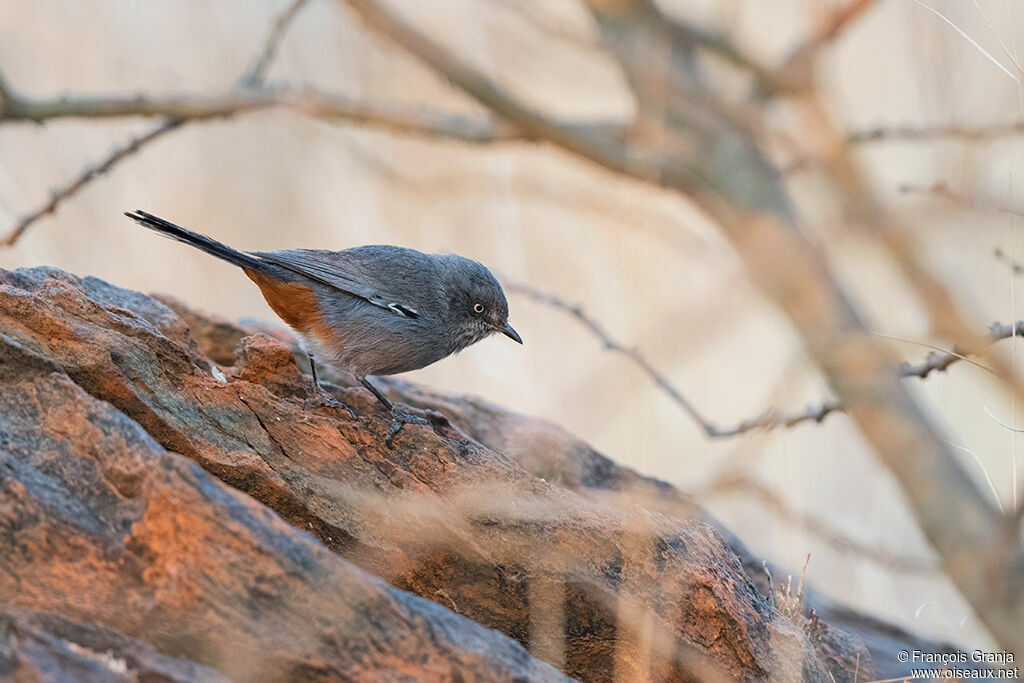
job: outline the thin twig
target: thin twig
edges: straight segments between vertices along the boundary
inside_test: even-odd
[[[947,17],[935,9],[920,0],[911,0],[916,4],[922,7],[937,16],[955,30],[977,50],[1014,81],[1018,83],[1018,77],[1015,75],[979,44],[974,39]]]
[[[1003,205],[990,200],[978,200],[955,193],[946,183],[940,181],[928,186],[905,184],[900,185],[896,188],[901,194],[923,196],[941,199],[977,210],[1008,214],[1014,216],[1024,216],[1024,213],[1010,206]]]
[[[1024,433],[1024,429],[1020,428],[1016,428],[1009,425],[1004,422],[995,416],[987,406],[983,406],[983,409],[989,417],[1002,427],[1012,432],[1019,433]]]
[[[859,18],[876,3],[876,0],[849,0],[846,4],[831,13],[812,38],[805,43],[803,49],[815,52],[825,45],[836,40],[841,33],[852,25],[855,20]]]
[[[915,142],[927,142],[950,139],[968,142],[985,142],[997,138],[1024,134],[1024,122],[1013,122],[980,127],[969,127],[953,124],[938,126],[916,126],[912,125],[896,126],[879,126],[849,133],[846,139],[851,144],[863,144],[890,141]]]
[[[490,120],[396,105],[376,105],[307,88],[279,88],[241,91],[215,96],[146,97],[142,96],[91,98],[85,97],[33,100],[16,97],[12,105],[0,113],[0,120],[41,122],[66,118],[101,118],[156,117],[198,120],[229,117],[256,110],[285,107],[315,118],[346,121],[406,134],[448,138],[471,142],[491,142],[502,139],[522,138],[523,134],[508,126],[494,123]]]
[[[987,469],[974,451],[964,446],[950,442],[946,442],[950,445],[971,455],[982,472],[985,478],[996,504],[999,508],[1001,513],[1005,514],[1005,509],[1001,501]],[[1000,425],[1012,431],[1019,431],[1007,425],[999,420],[991,413],[987,407],[983,407],[987,414]]]
[[[300,11],[307,4],[308,0],[293,0],[273,23],[264,40],[262,46],[250,66],[240,78],[239,87],[259,87],[265,79],[266,74],[274,60],[285,35]]]
[[[54,213],[63,201],[76,194],[97,177],[107,172],[123,159],[135,153],[142,147],[181,125],[182,120],[168,120],[148,132],[133,138],[125,145],[117,148],[106,158],[97,164],[89,166],[67,184],[52,192],[48,201],[38,208],[22,217],[0,241],[0,247],[8,247],[14,245],[27,229],[38,220],[46,215]]]
[[[931,351],[921,363],[913,364],[902,362],[898,368],[902,377],[916,377],[924,379],[932,372],[937,371],[942,372],[955,363],[968,359],[964,355],[955,349],[951,351]],[[1014,325],[995,322],[990,325],[987,340],[990,345],[1013,336],[1021,336],[1024,332],[1024,321],[1019,321]],[[984,366],[978,365],[984,369],[991,371]]]
[[[235,90],[225,95],[152,98],[142,96],[101,98],[62,98],[54,100],[32,100],[15,95],[9,90],[0,113],[0,120],[42,122],[58,118],[159,117],[164,119],[152,129],[115,150],[102,161],[88,167],[68,183],[53,192],[45,204],[20,219],[7,235],[0,239],[0,247],[13,245],[34,222],[56,211],[60,204],[120,162],[154,140],[189,122],[229,117],[251,111],[275,107],[289,108],[309,117],[364,126],[399,134],[454,140],[476,144],[528,139],[526,134],[510,125],[488,119],[425,109],[392,105],[376,105],[309,89],[280,88],[275,90],[258,89],[288,22],[308,0],[296,0],[275,24],[268,39],[253,64],[240,79]],[[578,124],[578,130],[606,131],[617,124]]]
[[[924,342],[876,332],[872,332],[871,334],[878,337],[902,342],[931,349],[931,351],[937,354],[940,359],[947,360],[946,356],[952,356],[957,360],[966,362],[994,375],[996,374],[994,370],[970,358],[966,355],[954,349],[950,351],[938,346]],[[929,372],[939,368],[928,366],[926,362],[923,366],[927,367]]]
[[[876,0],[851,0],[831,13],[814,34],[792,51],[778,72],[777,80],[794,89],[807,88],[810,83],[811,68],[815,58],[822,49],[833,41],[858,18],[874,5]]]
[[[175,130],[185,123],[185,119],[171,118],[160,122],[144,134],[133,137],[124,144],[117,147],[105,158],[88,166],[75,177],[52,192],[49,200],[40,207],[22,217],[0,241],[0,247],[9,247],[16,243],[29,227],[44,216],[54,213],[62,203],[72,197],[98,177],[108,172],[123,160],[159,138]],[[239,79],[239,87],[256,87],[263,83],[267,71],[275,56],[278,48],[292,22],[308,0],[293,0],[273,24],[262,44],[257,56]],[[0,113],[8,106],[13,95],[6,82],[0,73]]]
[[[803,588],[804,586],[807,568],[811,557],[811,553],[808,553],[801,571],[800,577],[797,590],[797,597],[798,605],[802,607],[803,593]]]
[[[2,72],[0,72],[0,112],[10,99],[12,95],[10,88]]]
[[[634,363],[703,429],[708,436],[719,436],[719,429],[705,419],[695,407],[664,375],[657,371],[648,359],[637,349],[624,346],[608,333],[600,322],[584,312],[581,306],[569,303],[557,296],[521,283],[511,283],[504,286],[508,292],[525,296],[539,303],[568,314],[573,317],[601,341],[605,349],[624,355]]]
[[[1015,275],[1019,275],[1024,274],[1024,263],[1009,256],[998,247],[996,247],[993,252],[994,257],[997,261],[1001,261],[1011,268],[1012,273]]]
[[[637,349],[625,346],[612,337],[600,322],[586,313],[581,306],[569,303],[555,295],[521,283],[511,283],[504,286],[508,292],[521,295],[549,307],[563,312],[573,317],[601,341],[605,349],[625,356],[638,367],[664,392],[699,425],[709,438],[723,438],[735,436],[757,429],[768,429],[779,426],[790,427],[800,423],[810,421],[821,422],[829,414],[842,408],[836,401],[826,401],[817,405],[810,405],[801,411],[790,414],[784,414],[773,410],[728,428],[717,426],[705,418],[671,381],[654,367],[650,360]]]
[[[511,12],[515,13],[524,21],[530,24],[546,38],[550,38],[564,42],[580,49],[591,50],[596,47],[594,39],[582,31],[572,29],[567,26],[552,21],[527,3],[521,2],[521,0],[491,0],[496,4]]]
[[[777,79],[770,69],[764,66],[751,56],[740,49],[727,35],[709,31],[692,24],[680,21],[657,10],[656,15],[658,20],[668,27],[673,42],[697,46],[723,59],[750,74],[761,94],[770,95],[785,91],[784,84]],[[649,7],[656,8],[655,3],[651,2]]]
[[[1018,74],[1024,74],[1024,72],[1019,61],[1011,50],[1007,46],[1001,37],[977,0],[974,0],[973,4],[983,19],[992,35],[998,43],[1004,54],[1014,66]],[[1021,83],[1018,78],[1018,85]]]

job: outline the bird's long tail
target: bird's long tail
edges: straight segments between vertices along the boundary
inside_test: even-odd
[[[133,212],[124,212],[126,216],[147,228],[155,231],[166,237],[188,244],[229,263],[259,272],[267,272],[268,264],[253,256],[236,250],[207,236],[199,234],[143,211],[137,210]]]

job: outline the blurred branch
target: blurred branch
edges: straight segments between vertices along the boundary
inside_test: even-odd
[[[551,21],[541,15],[531,3],[518,0],[491,0],[497,5],[502,7],[507,11],[515,13],[520,19],[529,24],[544,36],[570,44],[579,49],[591,50],[598,47],[591,38],[582,31],[574,31],[565,26]]]
[[[421,33],[385,7],[371,0],[351,0],[347,2],[369,27],[404,47],[430,66],[446,79],[532,138],[549,141],[582,156],[592,158],[612,169],[624,172],[632,166],[620,136],[602,135],[581,135],[579,130],[555,121],[518,99],[489,77],[461,60],[445,47]]]
[[[851,144],[862,144],[891,141],[914,142],[926,142],[950,139],[972,142],[983,142],[1002,137],[1024,134],[1024,122],[1016,122],[979,127],[967,127],[958,125],[932,126],[880,126],[852,132],[847,135],[847,141]]]
[[[1001,261],[1011,268],[1012,273],[1015,275],[1019,275],[1024,274],[1024,262],[1014,259],[997,247],[993,252],[993,256],[997,261]]]
[[[850,132],[845,135],[845,143],[852,145],[862,145],[888,142],[921,143],[956,141],[963,143],[985,143],[1005,137],[1024,135],[1024,122],[1015,122],[976,127],[968,127],[954,124],[937,126],[919,126],[915,125],[893,126],[878,126]],[[820,157],[803,156],[796,159],[783,169],[783,173],[790,173],[825,163]]]
[[[888,252],[928,314],[934,335],[949,338],[972,353],[985,353],[984,340],[973,333],[974,326],[960,314],[949,288],[920,258],[921,250],[911,238],[909,231],[895,220],[867,181],[845,142],[845,137],[836,129],[826,108],[818,97],[808,96],[801,103],[803,118],[801,124],[808,129],[817,131],[825,151],[819,155],[823,162],[815,166],[822,172],[854,224],[875,240]],[[1012,380],[1014,376],[1008,367],[997,358],[988,360],[999,376],[1005,379],[1019,396],[1024,397],[1024,387]]]
[[[187,123],[234,116],[257,110],[278,107],[289,108],[303,115],[324,120],[365,126],[399,134],[453,140],[474,144],[530,139],[530,135],[507,123],[416,107],[371,104],[310,89],[260,89],[266,73],[288,26],[308,0],[295,0],[274,23],[257,56],[239,79],[236,89],[224,96],[145,97],[141,95],[126,97],[65,97],[49,100],[33,99],[18,95],[0,75],[0,124],[6,121],[28,121],[39,123],[62,118],[89,118],[158,117],[164,119],[148,132],[133,138],[100,161],[87,167],[70,181],[53,192],[45,204],[21,218],[0,241],[0,247],[12,246],[34,222],[56,210],[62,202],[76,194],[97,177],[109,171],[121,161],[155,140]],[[609,131],[621,128],[616,124],[568,124],[567,128],[588,132]]]
[[[787,90],[804,90],[810,88],[812,71],[816,57],[821,50],[832,42],[858,18],[875,4],[875,0],[849,0],[846,4],[832,12],[813,35],[795,49],[779,69],[776,76],[776,81],[786,84]]]
[[[2,72],[0,72],[0,109],[11,99],[12,95],[10,88]]]
[[[285,9],[272,24],[259,51],[249,67],[239,80],[239,88],[258,87],[264,82],[266,74],[274,60],[285,35],[298,14],[307,4],[309,0],[292,0]]]
[[[795,52],[813,55],[827,44],[836,40],[841,33],[849,27],[868,10],[876,4],[876,0],[849,0],[846,4],[832,12],[816,33]]]
[[[171,118],[159,123],[144,134],[133,137],[126,143],[117,147],[105,158],[88,166],[79,174],[52,192],[49,200],[39,208],[22,217],[0,241],[0,247],[13,246],[29,227],[44,216],[54,213],[63,202],[72,197],[98,177],[108,172],[123,160],[159,138],[175,130],[185,123],[185,119]],[[262,84],[280,44],[299,11],[307,4],[308,0],[293,0],[286,9],[273,23],[256,57],[239,80],[239,87],[257,87]],[[12,93],[0,72],[0,111],[4,110],[12,97]]]
[[[181,120],[170,120],[162,123],[148,132],[133,138],[126,144],[116,149],[102,161],[87,168],[68,183],[53,191],[48,201],[43,205],[22,217],[7,234],[0,238],[0,247],[12,247],[29,227],[44,216],[55,212],[61,203],[74,195],[99,176],[107,172],[125,158],[130,156],[149,143],[181,125]]]
[[[941,199],[972,209],[997,213],[1002,213],[1024,217],[1024,212],[1008,206],[989,200],[979,200],[956,193],[946,183],[939,181],[930,186],[924,186],[909,184],[899,185],[897,189],[901,194],[923,196]]]
[[[727,35],[713,32],[668,16],[661,12],[653,0],[644,0],[636,4],[643,7],[650,19],[668,27],[670,38],[674,44],[695,47],[700,47],[750,74],[762,94],[769,95],[782,90],[781,84],[769,68],[762,65],[749,55],[742,51]]]
[[[622,14],[665,32],[673,45],[687,49],[699,48],[749,73],[761,96],[769,97],[781,94],[793,94],[810,88],[810,70],[819,51],[833,40],[858,17],[875,4],[875,0],[852,0],[831,14],[812,36],[795,49],[780,68],[773,70],[763,65],[739,48],[728,35],[710,31],[663,13],[653,0],[635,0],[630,3],[620,3],[619,9],[628,7]],[[610,15],[616,12],[606,11]]]
[[[909,573],[931,573],[937,571],[937,566],[930,560],[896,554],[886,549],[856,541],[837,529],[821,521],[814,515],[795,510],[786,503],[783,498],[763,484],[743,474],[726,474],[717,477],[703,492],[696,493],[697,498],[722,496],[737,493],[746,494],[762,506],[773,512],[781,519],[828,544],[835,551],[869,561],[893,571]]]
[[[238,91],[218,96],[147,97],[143,96],[96,98],[61,98],[53,100],[32,100],[16,96],[12,97],[0,111],[0,121],[30,121],[38,123],[61,118],[91,118],[157,117],[193,121],[215,118],[225,118],[257,110],[279,107],[288,108],[310,117],[336,121],[343,121],[403,134],[446,138],[468,142],[481,143],[523,138],[524,134],[507,125],[460,115],[432,111],[421,108],[371,104],[310,89],[279,88],[274,90],[254,90]]]

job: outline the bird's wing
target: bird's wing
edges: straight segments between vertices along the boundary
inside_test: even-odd
[[[429,255],[410,249],[385,245],[370,245],[339,251],[313,250],[302,249],[252,253],[262,259],[313,280],[360,298],[400,316],[414,318],[420,315],[415,302],[430,294],[425,288],[436,289],[440,286],[436,267]]]

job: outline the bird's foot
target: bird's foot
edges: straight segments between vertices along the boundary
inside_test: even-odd
[[[407,424],[417,424],[421,425],[432,426],[432,422],[427,419],[403,411],[396,407],[392,407],[392,421],[385,438],[386,445],[390,448],[393,437]]]
[[[334,398],[321,389],[314,397],[303,401],[303,409],[305,410],[318,408],[328,406],[346,411],[352,418],[356,418],[355,412],[346,404]]]

